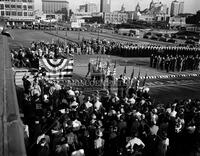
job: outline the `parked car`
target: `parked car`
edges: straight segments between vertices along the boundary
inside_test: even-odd
[[[165,37],[161,37],[160,36],[159,41],[166,42],[169,40]]]
[[[177,43],[177,41],[175,39],[171,38],[168,40],[166,41],[172,43]]]
[[[196,42],[190,39],[189,39],[185,41],[185,44],[189,44],[194,45],[195,43]]]
[[[143,38],[145,39],[149,39],[151,37],[148,35],[144,35]]]
[[[187,39],[187,36],[186,35],[181,35],[176,37],[179,39],[185,39],[183,40]]]
[[[150,40],[151,39],[154,40],[158,40],[158,37],[156,36],[151,36]]]

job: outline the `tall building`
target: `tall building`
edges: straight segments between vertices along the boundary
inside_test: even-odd
[[[43,13],[48,14],[54,14],[58,11],[62,11],[60,10],[66,9],[68,12],[69,8],[69,2],[66,0],[42,0],[42,9]]]
[[[109,12],[107,13],[111,12],[111,0],[101,0],[100,7],[100,12]]]
[[[139,2],[136,6],[135,10],[136,12],[140,12],[140,7]]]
[[[8,23],[12,25],[19,24],[25,24],[25,23],[33,21],[35,17],[34,16],[35,11],[34,10],[34,0],[1,0],[0,3],[0,16],[5,18],[8,19]]]
[[[93,13],[97,12],[97,5],[94,3],[87,3],[89,4],[80,5],[79,8],[79,12],[86,12]]]
[[[92,13],[97,12],[97,5],[94,3],[90,3],[86,4],[86,12],[91,12]]]
[[[179,2],[178,0],[174,0],[171,4],[171,11],[170,15],[172,16],[176,16],[183,13],[184,11],[184,2]]]
[[[184,12],[184,2],[180,2],[179,5],[179,14],[183,14]]]

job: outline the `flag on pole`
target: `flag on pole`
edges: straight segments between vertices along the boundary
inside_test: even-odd
[[[116,69],[117,65],[116,60],[114,66],[113,71],[113,75],[116,76]]]
[[[135,85],[136,88],[134,89],[138,90],[140,82],[140,69],[139,67],[138,78],[137,76],[136,87]]]
[[[134,66],[133,69],[130,79],[130,86],[132,86],[134,75]]]
[[[134,66],[133,69],[130,79],[131,81],[134,77]]]
[[[125,65],[124,70],[123,76],[125,76],[127,71],[126,67]]]
[[[99,59],[98,65],[98,69],[101,70],[103,66],[102,65],[101,56]]]
[[[144,82],[143,80],[143,85],[142,85],[144,88],[146,81],[147,77],[147,73],[146,71]]]
[[[111,62],[107,61],[106,74],[106,75],[110,75],[110,63]]]

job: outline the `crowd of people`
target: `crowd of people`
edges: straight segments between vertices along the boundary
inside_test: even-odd
[[[121,86],[123,82],[118,84],[118,93],[113,93],[106,90],[104,95],[99,92],[94,92],[90,95],[85,95],[82,91],[67,85],[61,84],[55,81],[48,81],[41,77],[36,77],[31,83],[25,75],[23,78],[24,90],[23,95],[23,105],[22,109],[25,116],[22,118],[24,125],[25,143],[28,155],[32,156],[78,156],[82,155],[89,156],[105,156],[109,155],[138,156],[188,156],[199,155],[200,139],[200,116],[199,109],[200,100],[193,100],[189,99],[181,101],[173,101],[164,105],[160,105],[151,100],[149,88],[143,87],[130,87],[125,93]]]
[[[24,124],[24,134],[25,144],[28,156],[106,156],[111,155],[120,156],[192,156],[200,155],[200,100],[193,100],[189,99],[180,101],[176,100],[161,105],[151,99],[149,88],[144,85],[140,88],[140,79],[137,79],[135,85],[128,86],[122,75],[117,81],[117,93],[113,92],[111,88],[105,89],[103,94],[97,91],[87,95],[79,88],[55,80],[51,81],[46,79],[42,72],[34,75],[34,81],[30,81],[28,76],[24,74],[23,81],[23,90],[22,94],[19,98],[21,112],[25,115],[21,118]],[[42,42],[37,43],[33,42],[31,48],[20,49],[19,51],[12,51],[12,62],[15,67],[20,67],[37,68],[36,59],[41,58],[64,58],[74,54],[73,48],[78,45],[67,45],[50,44]],[[161,56],[152,55],[151,60],[151,66],[157,68],[162,68],[158,61]],[[175,67],[169,63],[169,70],[182,70],[189,66],[182,66],[178,68],[178,62]],[[197,64],[193,63],[192,66],[189,62],[199,56],[193,57],[188,56],[187,59],[191,69]],[[80,45],[82,53],[85,50]],[[181,56],[177,55],[177,62]],[[166,68],[165,64],[162,69]]]
[[[150,67],[155,68],[159,70],[166,70],[168,72],[170,71],[175,72],[179,72],[187,70],[193,71],[194,70],[199,70],[200,68],[200,59],[199,55],[191,55],[187,56],[183,55],[168,55],[152,54],[150,58]]]
[[[39,59],[43,58],[50,59],[56,59],[73,57],[74,51],[74,47],[78,46],[74,43],[67,43],[66,45],[62,42],[57,41],[57,42],[52,43],[41,41],[39,42],[32,42],[30,48],[25,47],[21,47],[17,49],[12,49],[11,52],[11,58],[13,67],[22,68],[22,67],[29,68],[39,68]]]

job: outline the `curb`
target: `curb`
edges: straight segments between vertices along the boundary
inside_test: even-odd
[[[188,77],[200,77],[200,72],[199,74],[193,73],[195,74],[184,74],[172,75],[174,74],[170,75],[165,75],[151,76],[147,76],[146,80],[147,79],[165,79],[174,78],[178,78],[185,77],[183,78]],[[145,79],[145,76],[141,76],[143,77],[140,77],[140,79]],[[137,79],[137,77],[134,77],[134,79]]]

